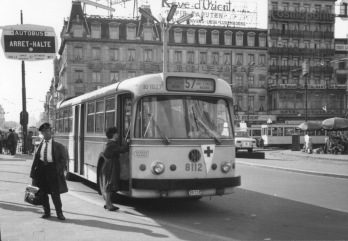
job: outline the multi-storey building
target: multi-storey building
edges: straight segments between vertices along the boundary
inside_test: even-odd
[[[163,49],[161,28],[143,16],[136,19],[115,18],[84,15],[80,2],[72,2],[72,7],[69,19],[65,21],[61,35],[61,45],[59,50],[60,58],[55,61],[55,81],[52,85],[58,94],[58,100],[82,94],[131,77],[152,73],[162,72],[163,66]],[[237,119],[243,120],[248,114],[255,124],[259,121],[264,123],[268,119],[266,106],[267,86],[266,80],[267,72],[267,29],[250,29],[210,26],[201,26],[185,24],[174,24],[168,34],[168,71],[179,72],[196,72],[216,75],[224,79],[233,86],[236,98],[235,103],[240,110]],[[151,12],[149,6],[143,6],[147,11]],[[248,67],[253,63],[253,68]]]
[[[334,65],[335,50],[334,48],[335,0],[269,0],[268,38],[269,44],[269,55],[268,100],[268,114],[277,115],[277,122],[301,122],[305,119],[306,104],[307,102],[307,114],[308,120],[322,120],[329,117],[336,116],[344,116],[345,112],[344,102],[345,94],[343,83],[335,78]],[[301,66],[306,61],[310,63],[309,73],[307,77],[302,77]],[[307,86],[307,100],[305,94]]]
[[[335,67],[334,65],[336,81],[340,86],[345,85],[346,92],[345,95],[345,110],[346,118],[348,118],[348,36],[347,34],[347,38],[336,38],[335,41]]]

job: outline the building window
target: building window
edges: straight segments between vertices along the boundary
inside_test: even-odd
[[[264,88],[266,87],[265,83],[266,77],[265,75],[259,75],[259,87]]]
[[[239,32],[236,34],[236,45],[239,46],[243,46],[243,33]]]
[[[320,84],[320,78],[318,77],[314,77],[314,84]]]
[[[266,100],[265,96],[259,96],[259,111],[263,112],[264,110],[265,112],[265,98]]]
[[[100,60],[100,48],[93,48],[92,51],[92,56],[93,60]]]
[[[114,49],[110,49],[110,60],[113,61],[118,61],[119,59],[119,50],[116,48],[112,48]]]
[[[255,46],[255,33],[248,33],[248,46]]]
[[[207,62],[207,53],[205,52],[200,52],[200,64],[206,64]]]
[[[237,103],[238,111],[241,111],[242,110],[243,102],[243,96],[237,96]]]
[[[288,76],[283,76],[285,75],[281,76],[281,84],[288,84]]]
[[[144,52],[144,61],[149,62],[153,61],[152,60],[153,53],[151,49],[145,49]]]
[[[131,78],[136,77],[136,72],[134,71],[128,71],[127,74],[127,78]]]
[[[224,64],[227,65],[231,64],[231,54],[229,53],[224,53]]]
[[[310,47],[309,43],[310,45],[310,41],[306,40],[302,42],[304,43],[304,46],[305,48],[309,48]]]
[[[224,39],[225,45],[232,45],[232,32],[230,31],[226,31],[224,34]]]
[[[293,77],[291,82],[289,83],[292,84],[298,84],[298,78],[295,78]]]
[[[338,68],[341,69],[345,69],[346,67],[346,62],[341,60],[338,64]]]
[[[174,54],[174,62],[177,63],[182,63],[182,52],[180,51],[175,51]]]
[[[214,52],[213,54],[212,52],[212,64],[218,65],[219,63],[219,53],[218,52]]]
[[[266,47],[266,35],[264,34],[260,34],[259,37],[259,46],[262,47]]]
[[[192,29],[188,29],[190,30],[187,30],[187,43],[192,44],[196,43],[195,42],[195,40],[194,36],[195,38],[194,33],[196,32]]]
[[[248,79],[248,87],[254,87],[254,76],[249,76]]]
[[[82,58],[82,47],[75,47],[74,50],[74,58],[77,60],[81,60]]]
[[[145,41],[149,41],[153,40],[153,29],[151,25],[149,26],[144,26],[144,39]]]
[[[283,66],[287,66],[288,64],[288,58],[282,58],[282,64]]]
[[[271,65],[277,65],[277,58],[271,58]]]
[[[254,54],[249,54],[248,57],[248,64],[256,63],[255,62]]]
[[[177,43],[182,43],[182,29],[177,28],[175,29],[174,30],[174,42]]]
[[[331,5],[327,5],[326,4],[325,9],[328,13],[331,13],[332,11],[332,6]]]
[[[299,11],[299,3],[293,3],[294,12],[295,11]]]
[[[299,66],[299,59],[295,57],[293,59],[293,66]]]
[[[278,2],[271,2],[272,8],[272,10],[278,10]]]
[[[236,76],[236,82],[237,86],[243,86],[243,77],[241,76]]]
[[[318,12],[318,14],[321,10],[321,5],[315,5],[315,12]]]
[[[193,64],[194,62],[194,52],[192,51],[188,51],[187,54],[187,63]]]
[[[134,62],[135,60],[135,49],[128,49],[127,54],[127,60],[131,62]]]
[[[119,39],[119,25],[115,23],[114,24],[110,24],[109,27],[109,38],[112,39]]]
[[[243,57],[241,53],[240,53],[236,55],[236,65],[242,65],[243,63]]]
[[[111,83],[115,83],[119,81],[119,72],[117,71],[114,71],[110,72],[110,81]]]
[[[266,64],[265,59],[265,55],[261,54],[263,55],[259,55],[259,65],[261,66],[265,66]]]
[[[304,4],[304,10],[307,12],[311,11],[310,10],[310,4]]]
[[[136,26],[133,24],[128,24],[127,27],[127,40],[135,40],[136,32]]]
[[[95,83],[101,83],[101,72],[99,71],[93,71],[92,76],[92,82]]]
[[[212,39],[212,44],[214,44],[218,45],[219,43],[219,31],[215,30],[213,31],[212,32],[212,37],[211,35]]]
[[[199,44],[206,44],[206,30],[199,30]]]
[[[254,96],[249,96],[248,103],[248,110],[250,111],[254,111]]]
[[[283,9],[284,11],[288,11],[289,9],[289,3],[282,3]]]
[[[82,24],[78,23],[74,23],[73,25],[73,29],[74,37],[82,37],[83,32],[83,28]]]
[[[83,71],[81,70],[75,70],[74,79],[75,77],[75,83],[83,83]]]
[[[92,33],[92,38],[100,38],[101,36],[101,26],[99,25],[93,25],[93,23],[91,27]]]

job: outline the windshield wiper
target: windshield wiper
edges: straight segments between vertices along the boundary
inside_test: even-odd
[[[150,119],[145,132],[144,135],[145,138],[147,132],[149,128],[150,122],[154,125],[157,131],[161,137],[166,143],[166,144],[170,144],[170,140],[167,137],[160,129],[156,122],[153,118],[154,114],[150,115],[149,113]]]
[[[206,125],[203,121],[196,117],[195,112],[193,108],[192,106],[193,116],[193,117],[196,123],[198,131],[199,129],[197,124],[199,124],[199,126],[201,126],[210,137],[214,138],[216,142],[220,144],[221,143],[221,139],[208,127]]]

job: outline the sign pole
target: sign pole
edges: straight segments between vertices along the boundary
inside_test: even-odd
[[[25,62],[22,60],[22,101],[22,107],[23,109],[21,117],[22,118],[21,120],[23,136],[22,149],[22,153],[24,153],[26,152],[25,147],[26,147],[27,131],[27,125],[28,120],[26,108],[26,95],[25,76]],[[23,24],[23,20],[22,9],[20,13],[21,20],[21,24]]]

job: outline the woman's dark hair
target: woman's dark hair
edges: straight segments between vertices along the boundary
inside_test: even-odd
[[[109,140],[110,139],[114,136],[112,135],[117,133],[117,128],[115,127],[109,127],[106,131],[106,136]]]

